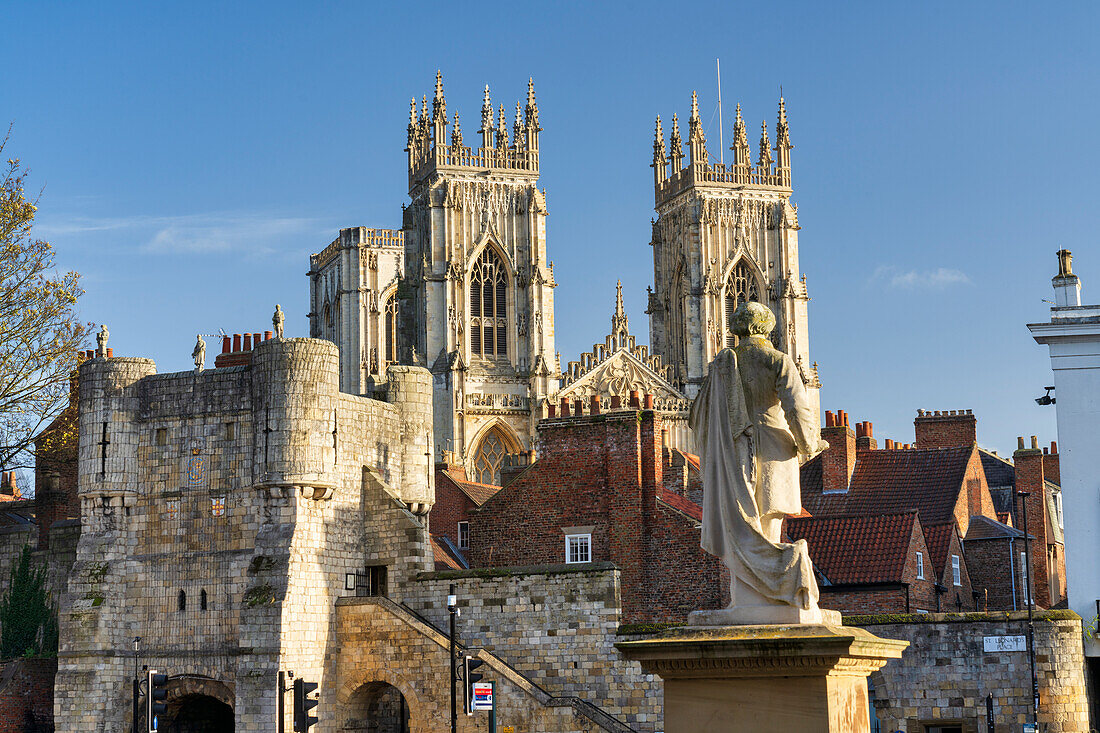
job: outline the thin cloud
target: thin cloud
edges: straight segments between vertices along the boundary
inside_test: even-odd
[[[883,284],[893,289],[912,290],[942,290],[952,286],[968,284],[972,282],[968,275],[960,270],[942,267],[930,270],[914,270],[902,271],[893,266],[882,265],[878,267],[868,281],[872,284]]]
[[[331,228],[317,218],[276,216],[261,212],[231,212],[174,216],[92,217],[74,217],[46,222],[35,227],[35,236],[56,240],[109,234],[114,242],[125,241],[132,242],[138,252],[149,255],[184,254],[203,254],[226,252],[264,256],[279,251],[288,239],[320,242],[325,232]]]

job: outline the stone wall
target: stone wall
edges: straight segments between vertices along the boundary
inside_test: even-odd
[[[345,576],[373,564],[386,564],[396,585],[430,566],[423,516],[432,503],[430,378],[425,370],[407,367],[391,368],[388,403],[339,393],[337,348],[330,342],[310,339],[272,339],[254,347],[250,365],[157,376],[149,359],[96,358],[80,365],[80,459],[81,534],[66,593],[62,596],[57,708],[58,730],[123,731],[130,718],[129,687],[135,663],[147,664],[179,680],[208,679],[233,700],[238,732],[268,731],[275,716],[275,679],[280,668],[321,684],[322,705],[334,694],[335,600],[346,593]],[[134,659],[133,637],[142,636],[140,659]]]
[[[342,643],[336,653],[336,673],[341,682],[333,704],[324,708],[332,730],[378,730],[368,720],[407,717],[409,733],[436,733],[448,729],[450,716],[449,637],[404,608],[385,598],[346,598],[337,604],[338,627]],[[630,730],[580,701],[559,697],[535,685],[497,656],[462,647],[457,651],[476,655],[486,663],[479,670],[485,682],[495,682],[497,731],[508,725],[519,731],[539,731],[543,733],[594,733],[599,730],[625,733]],[[467,733],[487,730],[487,713],[466,716],[462,711],[462,685],[457,688],[458,730]]]
[[[1030,672],[1027,651],[985,652],[985,637],[1026,636],[1026,613],[980,614],[845,618],[846,623],[862,626],[878,636],[911,642],[900,660],[892,660],[872,677],[875,710],[883,731],[925,732],[925,724],[961,724],[964,733],[985,733],[985,697],[992,692],[997,730],[1019,730],[1030,718]],[[1046,733],[1085,733],[1089,730],[1080,619],[1070,612],[1046,612],[1038,614],[1035,626],[1035,647],[1040,696],[1039,726]]]
[[[445,602],[450,584],[455,584],[459,603],[458,636],[464,645],[485,649],[499,657],[553,696],[581,698],[626,723],[634,730],[646,732],[661,730],[661,684],[659,678],[643,674],[638,663],[624,660],[614,647],[620,619],[619,571],[606,562],[587,565],[553,566],[425,573],[401,600],[437,627],[445,630],[449,621]]]

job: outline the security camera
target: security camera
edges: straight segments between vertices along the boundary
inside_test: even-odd
[[[1046,386],[1046,394],[1040,397],[1035,399],[1036,403],[1041,406],[1047,406],[1056,403],[1056,398],[1049,393],[1056,388],[1053,386]]]

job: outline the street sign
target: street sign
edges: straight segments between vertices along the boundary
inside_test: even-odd
[[[1025,723],[1023,726],[1023,733],[1037,733],[1037,729],[1036,724],[1032,723]]]
[[[476,711],[489,711],[493,710],[493,687],[491,683],[485,682],[477,682],[472,685],[472,693],[471,710]]]
[[[501,733],[515,733],[515,727],[510,725],[505,725],[507,726],[502,726]]]
[[[984,651],[987,653],[994,652],[1021,652],[1026,651],[1026,637],[1022,635],[1015,635],[1011,636],[984,636]]]

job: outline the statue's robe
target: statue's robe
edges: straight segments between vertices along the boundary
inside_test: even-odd
[[[769,514],[796,514],[801,512],[798,466],[798,452],[811,454],[819,442],[818,428],[802,381],[793,362],[764,339],[744,338],[736,351],[724,348],[713,361],[688,416],[702,468],[704,492],[701,546],[709,553],[740,564],[737,579],[773,601],[804,608],[817,606],[818,591],[806,542],[772,543],[763,534],[760,519]]]

